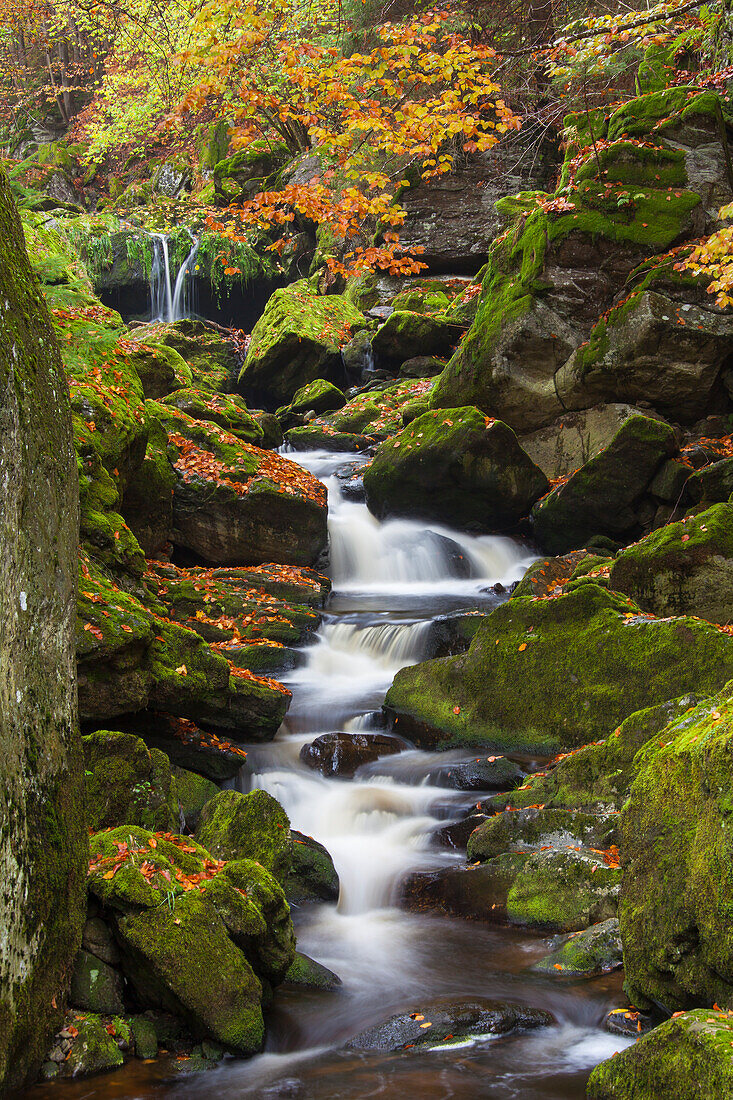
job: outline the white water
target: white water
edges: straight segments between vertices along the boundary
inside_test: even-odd
[[[156,321],[173,322],[192,316],[193,307],[195,260],[198,252],[200,241],[187,229],[192,244],[189,252],[179,269],[173,283],[167,236],[161,233],[152,233],[154,251],[150,282],[152,318]]]
[[[461,857],[430,844],[436,828],[466,816],[478,796],[434,785],[441,764],[471,757],[470,753],[405,752],[362,767],[353,780],[325,778],[299,762],[300,748],[322,733],[379,727],[374,716],[397,669],[425,658],[435,612],[492,609],[498,598],[486,590],[498,581],[506,585],[520,577],[533,558],[526,547],[508,538],[471,536],[434,525],[408,521],[377,522],[361,504],[343,501],[333,471],[353,455],[298,454],[298,461],[328,482],[330,507],[331,573],[335,589],[315,644],[306,650],[307,662],[289,677],[294,699],[287,722],[271,745],[250,746],[245,786],[265,788],[284,805],[294,828],[323,842],[333,858],[341,883],[339,902],[295,912],[299,948],[337,972],[344,982],[339,994],[278,994],[267,1054],[245,1065],[225,1068],[185,1087],[185,1095],[235,1097],[295,1096],[310,1100],[340,1100],[373,1096],[404,1100],[413,1096],[469,1098],[490,1095],[506,1100],[564,1100],[583,1096],[583,1071],[625,1044],[597,1028],[606,1002],[559,991],[555,985],[522,975],[527,965],[547,951],[546,943],[515,931],[402,911],[395,904],[400,883],[411,870],[443,867]],[[340,1048],[351,1035],[405,1008],[442,995],[505,997],[552,1010],[559,1025],[508,1042],[467,1044],[468,1050],[391,1056],[346,1055]],[[483,1086],[487,1073],[495,1075],[491,1092]]]

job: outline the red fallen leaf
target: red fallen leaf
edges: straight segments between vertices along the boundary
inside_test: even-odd
[[[684,542],[689,541],[690,537],[690,535],[686,534],[681,537],[681,541]]]
[[[455,706],[453,709],[453,713],[457,715],[459,715],[461,711],[461,710],[460,706]]]
[[[562,970],[563,968],[563,966],[561,964],[557,963],[553,964],[553,965],[556,970]]]

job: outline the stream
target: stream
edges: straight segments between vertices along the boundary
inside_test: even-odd
[[[267,1052],[250,1060],[228,1060],[206,1073],[170,1081],[163,1058],[149,1065],[134,1062],[111,1076],[35,1089],[34,1096],[104,1100],[166,1096],[180,1100],[288,1097],[300,1100],[350,1100],[383,1097],[393,1100],[470,1100],[481,1096],[504,1100],[582,1100],[591,1067],[628,1043],[603,1031],[599,1022],[620,997],[620,974],[579,982],[539,977],[526,969],[549,950],[546,936],[500,925],[406,912],[396,906],[400,883],[410,871],[439,868],[466,856],[434,842],[435,831],[465,817],[482,795],[440,786],[441,770],[450,762],[475,759],[474,753],[407,750],[361,767],[353,780],[325,778],[299,761],[300,748],[322,733],[379,729],[381,701],[398,668],[425,658],[433,618],[463,610],[488,610],[502,599],[490,589],[516,581],[533,559],[525,545],[504,537],[478,537],[408,520],[376,521],[362,504],[344,498],[334,472],[355,456],[313,452],[291,456],[325,482],[329,489],[332,593],[315,642],[305,649],[303,663],[286,680],[294,694],[287,720],[272,744],[248,746],[248,763],[238,782],[241,790],[262,786],[282,803],[294,828],[322,842],[332,855],[342,885],[339,902],[292,909],[299,949],[338,973],[344,985],[333,994],[281,987],[268,1018]],[[557,1025],[498,1039],[486,1037],[448,1048],[379,1055],[342,1049],[348,1038],[399,1011],[416,1011],[439,996],[465,1000],[476,996],[505,999],[552,1012]]]

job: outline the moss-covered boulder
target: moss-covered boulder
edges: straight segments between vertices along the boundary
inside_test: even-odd
[[[587,1088],[587,1100],[658,1100],[662,1097],[673,1097],[677,1100],[697,1100],[702,1097],[719,1100],[730,1095],[733,1089],[733,1057],[730,1052],[733,1041],[733,1024],[727,1012],[698,1009],[680,1015],[655,1028],[637,1042],[597,1066],[591,1074]]]
[[[196,840],[216,857],[229,860],[250,859],[258,861],[280,881],[284,882],[291,865],[291,844],[289,819],[278,802],[263,790],[256,789],[245,795],[233,790],[221,791],[203,807],[195,833]]]
[[[262,446],[264,438],[263,428],[249,411],[243,399],[236,395],[203,392],[193,388],[182,388],[163,399],[163,404],[187,414],[194,419],[214,423],[222,427],[230,434],[246,443]]]
[[[676,452],[677,444],[673,429],[666,424],[641,415],[628,418],[605,448],[535,505],[532,515],[536,537],[542,547],[552,554],[559,554],[584,546],[594,536],[601,535],[619,538],[639,525],[637,504],[664,460]]]
[[[170,762],[165,754],[155,749],[149,749],[141,739],[132,734],[108,731],[97,731],[83,738],[85,766],[86,807],[88,827],[96,832],[105,827],[133,824],[156,830],[176,830],[179,826],[179,809],[176,784],[172,780]]]
[[[340,371],[340,348],[349,341],[355,330],[365,325],[365,318],[345,297],[338,295],[320,296],[305,279],[277,291],[271,297],[263,314],[254,327],[246,359],[239,376],[239,384],[245,394],[253,394],[272,405],[286,405],[298,390],[319,378],[328,379]]]
[[[507,851],[518,851],[560,849],[574,846],[605,851],[616,841],[616,816],[613,812],[593,811],[562,807],[550,807],[540,804],[531,804],[525,807],[514,806],[514,795],[522,792],[510,792],[507,800],[512,806],[486,819],[468,836],[467,857],[469,861],[479,860],[486,861]]]
[[[634,761],[637,774],[621,818],[624,883],[620,916],[626,973],[626,987],[634,1004],[644,1007],[652,1002],[670,1011],[700,1004],[728,1004],[733,993],[733,951],[730,915],[733,904],[733,859],[731,852],[730,756],[733,745],[733,685],[729,684],[722,692],[683,715],[647,744]]]
[[[91,856],[89,889],[113,924],[121,955],[120,966],[142,1007],[161,1008],[184,1020],[195,1037],[211,1038],[230,1049],[251,1054],[260,1048],[265,1034],[262,1016],[263,981],[273,985],[281,981],[294,958],[294,938],[288,907],[280,885],[260,864],[245,859],[226,864],[216,860],[192,839],[127,827],[96,834],[90,841]]]
[[[609,577],[611,587],[630,596],[642,607],[659,615],[680,614],[697,615],[714,622],[727,623],[733,619],[733,504],[719,504],[679,522],[668,524],[622,552],[612,564]]]
[[[547,956],[532,965],[532,970],[539,973],[564,977],[591,977],[617,969],[622,965],[622,952],[618,918],[610,918],[581,932],[571,934],[565,939]]]
[[[174,348],[161,344],[139,342],[130,353],[130,359],[140,379],[144,397],[148,399],[161,399],[184,386],[191,379],[190,370],[184,360]]]
[[[291,857],[290,870],[284,884],[285,893],[290,903],[299,906],[310,902],[337,901],[339,897],[340,883],[332,858],[326,848],[315,839],[291,829]]]
[[[130,478],[126,486],[121,509],[125,521],[145,555],[155,557],[164,554],[169,547],[173,529],[173,498],[178,479],[172,463],[176,452],[169,453],[167,434],[157,417],[149,417],[149,434],[145,455],[140,465]],[[90,543],[90,532],[86,531],[86,542]]]
[[[198,822],[202,809],[210,799],[219,793],[219,789],[215,783],[205,777],[187,769],[174,765],[171,768],[171,774],[175,781],[176,790],[180,809],[187,830],[193,832]]]
[[[296,952],[295,960],[286,974],[285,981],[290,985],[298,988],[316,990],[324,992],[335,992],[342,984],[341,979],[331,970],[301,952]]]
[[[185,319],[175,322],[158,322],[131,330],[129,340],[147,345],[161,344],[176,351],[188,368],[188,375],[177,365],[177,376],[183,385],[211,393],[232,392],[239,366],[239,353],[234,343],[217,327],[200,320]]]
[[[733,641],[729,635],[695,618],[655,619],[627,599],[589,582],[571,593],[556,598],[511,600],[483,619],[467,654],[424,662],[398,672],[384,704],[397,719],[397,729],[422,745],[446,747],[461,744],[491,745],[498,749],[575,747],[605,735],[631,713],[692,690],[703,692],[718,690],[729,680],[733,663]]]
[[[402,308],[395,310],[375,334],[372,340],[372,349],[378,363],[397,366],[418,356],[443,356],[450,353],[458,342],[464,330],[461,326],[442,317]]]
[[[73,641],[78,503],[69,397],[52,322],[32,270],[6,176],[0,170],[0,404],[3,440],[0,458],[0,588],[3,610],[0,704],[0,744],[3,762],[0,855],[5,872],[0,890],[0,923],[3,929],[0,1028],[0,1092],[17,1094],[41,1061],[51,1035],[60,1020],[70,965],[79,945],[83,918],[85,840],[82,767],[75,698]]]
[[[604,401],[647,402],[664,415],[692,423],[708,410],[712,392],[727,356],[733,329],[733,318],[688,303],[680,303],[649,289],[632,297],[628,303],[613,310],[594,327],[588,343],[577,350],[558,374],[555,385],[566,408],[585,408],[592,403]]]
[[[270,560],[310,566],[317,558],[326,541],[326,495],[324,487],[308,472],[282,456],[243,442],[216,424],[195,419],[189,415],[159,404],[156,411],[168,435],[168,442],[177,480],[173,494],[173,542],[212,563],[243,565]]]
[[[91,1012],[80,1013],[68,1012],[63,1027],[56,1036],[48,1053],[48,1061],[43,1065],[44,1076],[51,1077],[72,1078],[89,1076],[120,1067],[124,1062],[124,1053],[130,1046],[131,1033],[129,1025],[122,1016],[104,1016]]]
[[[564,478],[576,471],[611,443],[619,430],[630,417],[638,415],[649,415],[635,406],[621,403],[608,403],[577,411],[567,411],[556,421],[536,431],[521,435],[519,441],[523,449],[551,480]]]
[[[402,428],[404,410],[415,402],[424,401],[432,383],[428,379],[402,380],[393,384],[384,383],[377,388],[365,389],[337,411],[317,417],[304,426],[292,428],[287,432],[287,442],[297,450],[322,449],[334,451],[360,451],[395,434]]]
[[[75,959],[69,996],[70,1003],[76,1008],[102,1014],[107,1013],[111,1014],[124,1012],[123,993],[123,980],[119,971],[85,950],[80,950]]]
[[[281,416],[286,413],[294,414],[305,413],[312,410],[317,413],[322,413],[341,409],[346,403],[346,399],[341,390],[324,379],[317,379],[300,389],[295,393],[289,405],[283,409],[279,409],[277,415]]]
[[[503,423],[489,419],[475,407],[428,412],[414,420],[404,429],[379,447],[373,461],[364,474],[368,506],[377,515],[419,515],[453,525],[481,530],[501,530],[512,526],[549,487],[546,478],[520,447],[513,432]]]

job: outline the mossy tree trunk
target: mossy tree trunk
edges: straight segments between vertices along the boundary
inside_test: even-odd
[[[0,173],[0,540],[0,765],[2,772],[0,802],[0,1095],[15,1092],[37,1067],[61,1015],[69,971],[81,934],[87,845],[82,810],[82,765],[77,721],[73,630],[75,621],[78,524],[78,482],[72,444],[68,390],[48,312],[28,260],[20,222],[5,176]]]

